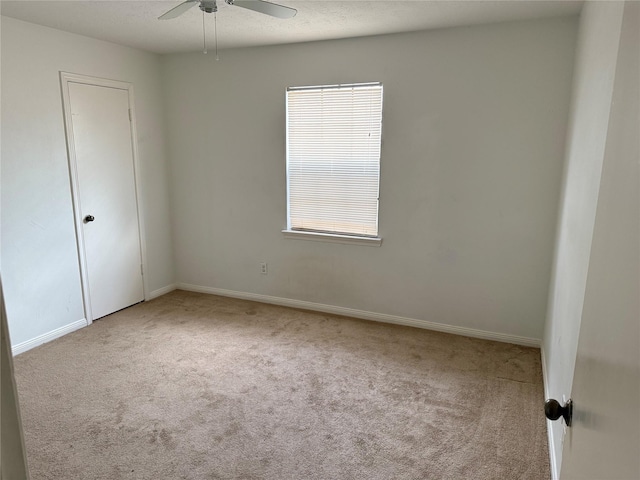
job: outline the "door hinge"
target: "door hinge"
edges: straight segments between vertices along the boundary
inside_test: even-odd
[[[143,266],[143,264],[140,264],[140,267],[141,275],[144,275]]]
[[[132,121],[132,113],[131,109],[128,109],[128,114],[130,122]]]

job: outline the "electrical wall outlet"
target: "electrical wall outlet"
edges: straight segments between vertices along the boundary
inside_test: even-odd
[[[268,266],[266,262],[262,262],[261,264],[260,262],[260,273],[264,275],[267,275],[268,273]]]

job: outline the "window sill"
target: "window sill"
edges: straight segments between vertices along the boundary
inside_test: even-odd
[[[345,235],[324,233],[288,230],[281,230],[285,238],[294,239],[316,241],[334,243],[363,245],[379,247],[382,242],[382,238],[376,237],[364,237]]]

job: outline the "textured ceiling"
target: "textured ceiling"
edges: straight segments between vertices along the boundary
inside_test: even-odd
[[[554,1],[523,0],[501,1],[469,0],[465,1],[449,0],[348,0],[344,1],[324,0],[275,0],[275,2],[298,9],[295,18],[284,20],[274,18],[245,9],[225,4],[223,0],[218,0],[217,24],[219,48],[280,44],[353,37],[447,27],[578,14],[582,6],[580,1]],[[201,51],[203,43],[203,13],[195,6],[178,19],[159,21],[157,17],[180,3],[180,1],[157,0],[139,1],[106,0],[98,1],[89,0],[59,1],[16,0],[0,2],[0,13],[6,16],[157,53]],[[213,46],[214,14],[205,14],[209,49]]]

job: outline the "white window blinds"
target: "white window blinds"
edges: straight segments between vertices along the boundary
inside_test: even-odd
[[[310,87],[292,87],[287,90],[287,169],[288,191],[288,229],[375,237],[378,233],[378,206],[383,92],[381,83]]]

